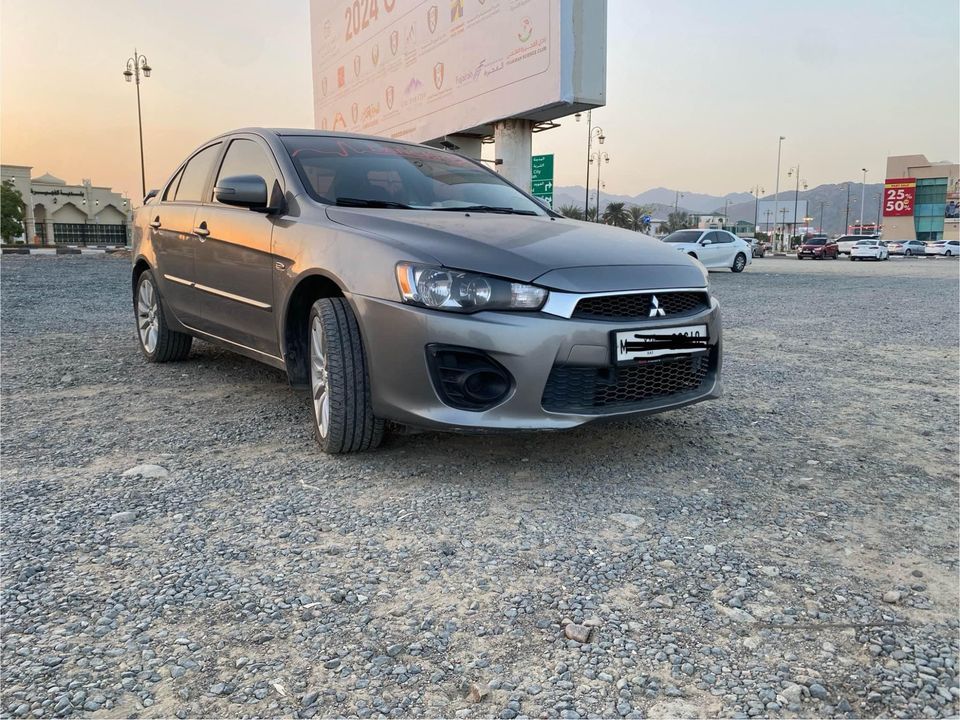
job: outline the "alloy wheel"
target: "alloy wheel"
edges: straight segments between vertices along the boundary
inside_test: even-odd
[[[159,316],[157,294],[151,279],[144,277],[139,285],[137,303],[138,329],[140,340],[145,350],[151,354],[156,350],[159,331]]]
[[[328,385],[328,375],[326,359],[326,344],[323,337],[323,328],[319,317],[313,316],[311,324],[310,359],[311,377],[311,383],[314,411],[319,433],[322,438],[326,438],[329,429],[330,413],[330,401]]]

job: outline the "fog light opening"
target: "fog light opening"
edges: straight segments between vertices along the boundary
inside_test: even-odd
[[[505,396],[510,386],[509,380],[500,372],[493,368],[488,369],[478,369],[465,373],[460,380],[462,390],[468,398],[478,403],[486,404],[495,402]]]

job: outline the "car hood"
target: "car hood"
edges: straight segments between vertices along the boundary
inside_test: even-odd
[[[434,258],[443,266],[499,276],[525,282],[535,282],[557,289],[585,292],[656,287],[703,287],[707,282],[701,265],[652,237],[619,228],[558,218],[499,214],[326,207],[329,220],[357,230],[372,233]]]
[[[802,244],[801,247],[803,249],[813,250],[818,248],[821,249],[825,247],[825,245],[809,244]]]

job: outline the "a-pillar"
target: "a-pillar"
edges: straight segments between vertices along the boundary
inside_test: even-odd
[[[504,177],[522,189],[529,192],[531,187],[532,128],[533,124],[530,120],[514,119],[508,119],[496,123],[494,127],[495,149],[497,158],[502,160],[499,171]]]

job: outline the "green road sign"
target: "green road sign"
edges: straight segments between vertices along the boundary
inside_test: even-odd
[[[551,153],[546,155],[538,155],[532,156],[532,163],[531,168],[532,172],[531,191],[534,196],[545,201],[552,207],[553,203],[553,183],[554,157]]]
[[[554,157],[551,153],[547,155],[536,155],[532,156],[532,178],[534,181],[541,180],[552,180],[554,175]]]

